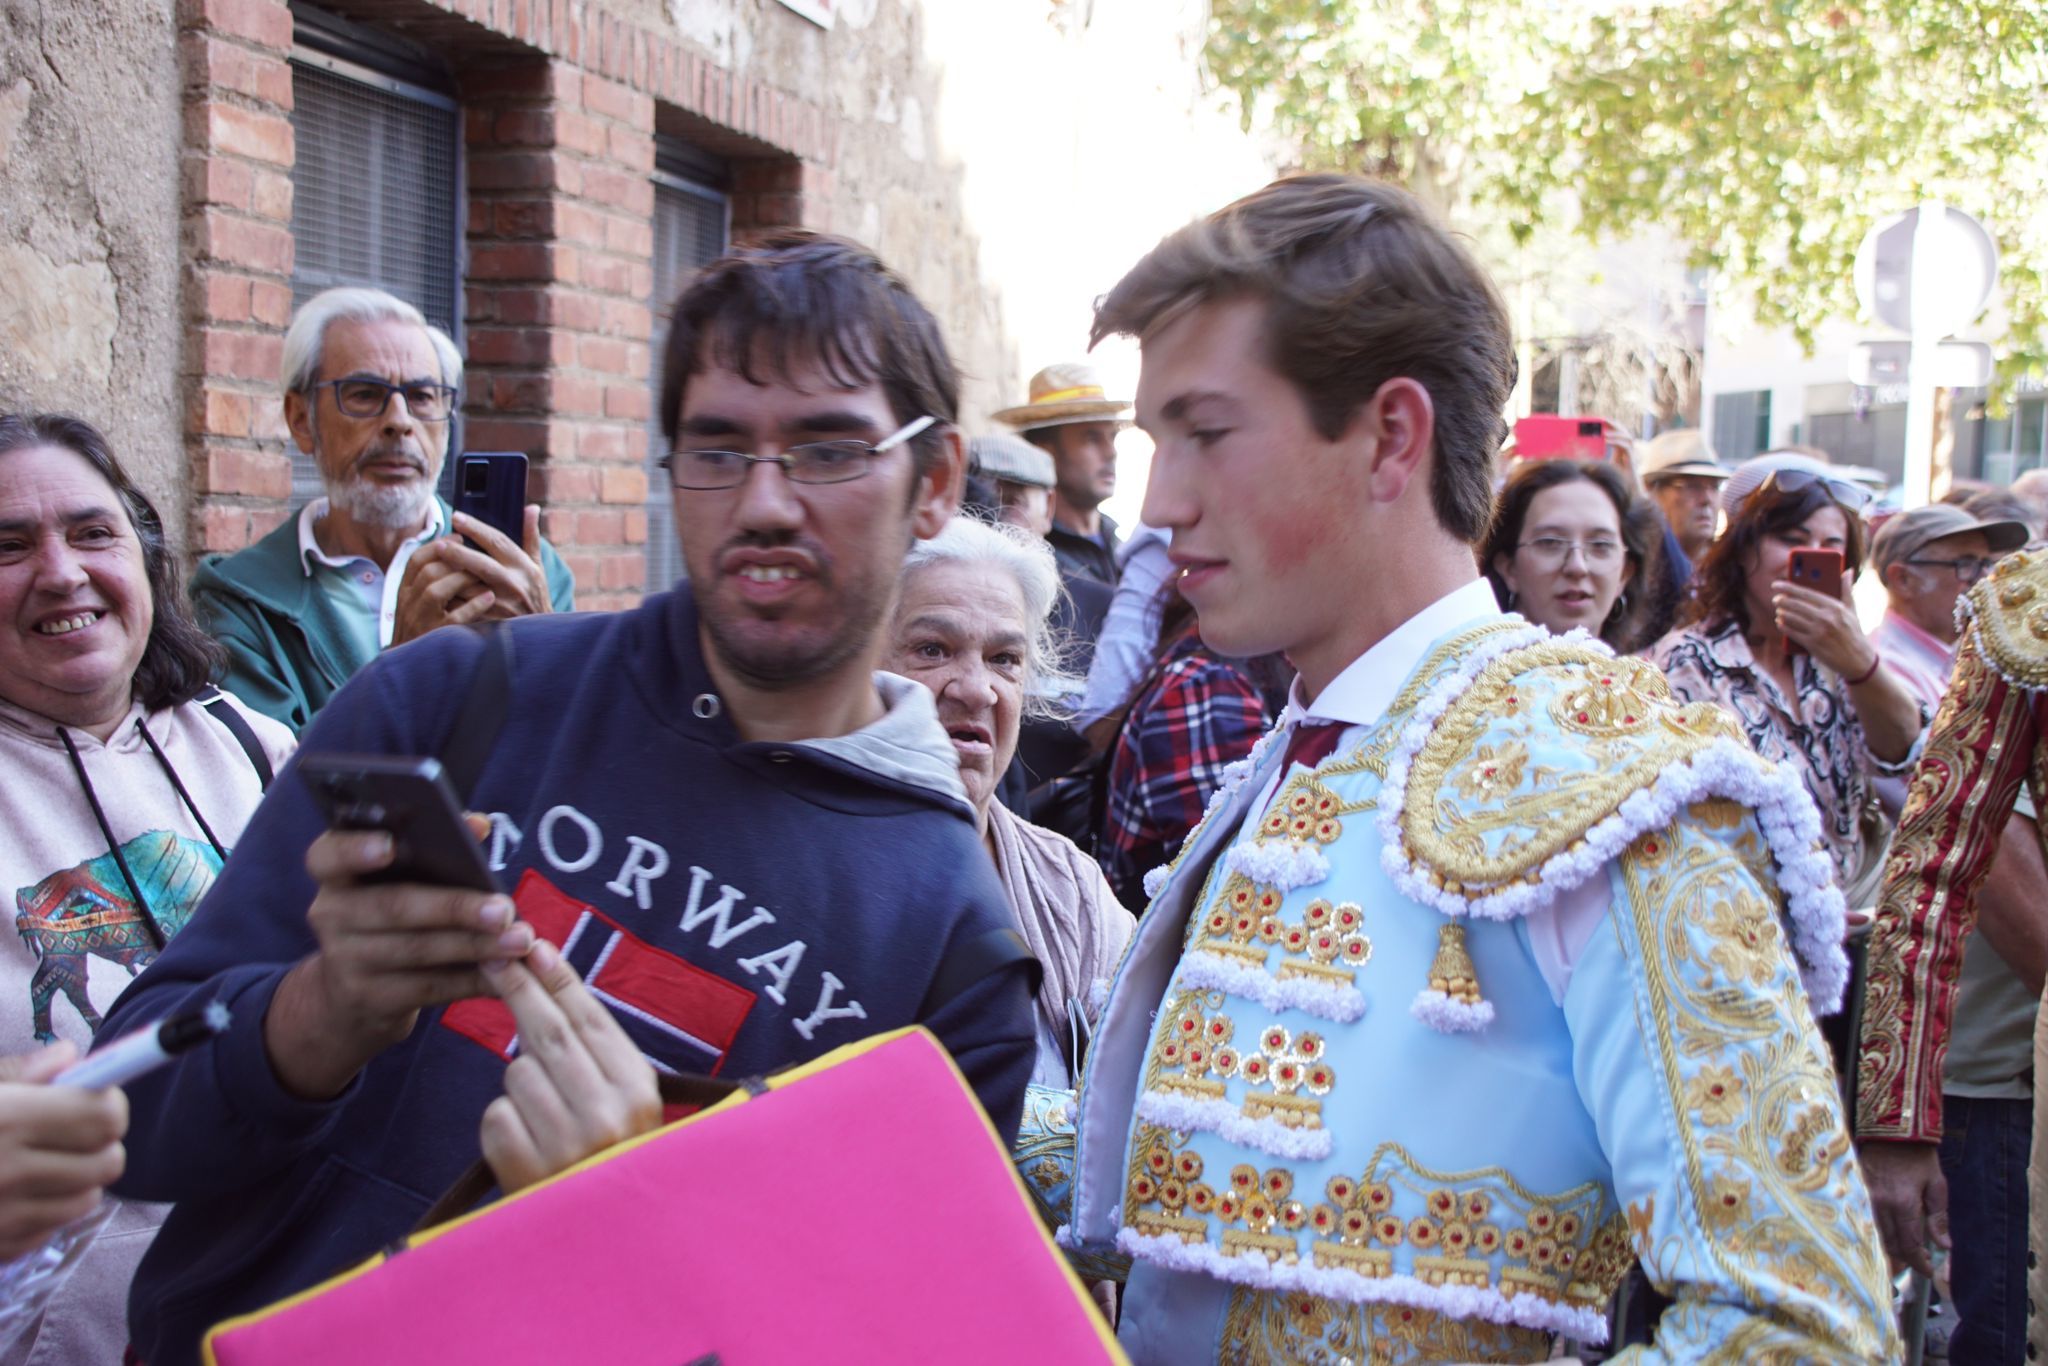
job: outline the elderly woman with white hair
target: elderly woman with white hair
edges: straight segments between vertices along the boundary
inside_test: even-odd
[[[993,526],[965,516],[954,518],[937,537],[914,544],[905,567],[884,666],[931,689],[939,717],[959,756],[961,777],[988,851],[1021,931],[1046,971],[1037,998],[1041,1058],[1033,1081],[1046,1087],[1069,1088],[1079,1071],[1079,1017],[1089,1017],[1094,985],[1111,975],[1135,926],[1094,861],[1062,835],[1028,824],[995,800],[997,786],[1016,749],[1023,715],[1048,710],[1048,699],[1070,690],[1049,623],[1060,586],[1054,557],[1044,541],[1012,526]]]

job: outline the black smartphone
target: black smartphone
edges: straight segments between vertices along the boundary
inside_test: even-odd
[[[501,532],[515,545],[523,544],[524,509],[527,502],[528,459],[524,454],[511,452],[463,453],[456,465],[454,510],[470,515]]]
[[[394,837],[395,858],[389,867],[370,881],[419,883],[494,893],[501,890],[485,859],[482,848],[463,819],[462,807],[437,760],[429,758],[306,753],[299,758],[298,771],[331,829],[383,831]]]
[[[1842,596],[1845,561],[1843,551],[1829,548],[1797,548],[1790,552],[1787,577],[1796,584],[1839,600]],[[1785,643],[1786,658],[1805,651],[1787,636]]]

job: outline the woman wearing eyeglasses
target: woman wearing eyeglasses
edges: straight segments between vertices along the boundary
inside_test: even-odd
[[[1610,464],[1559,460],[1522,461],[1512,471],[1501,493],[1492,530],[1482,550],[1482,565],[1501,605],[1558,634],[1582,627],[1622,654],[1637,650],[1654,637],[1646,591],[1660,536],[1653,507],[1634,493],[1625,476]]]
[[[1792,454],[1761,456],[1738,469],[1723,493],[1729,524],[1697,569],[1690,621],[1649,650],[1682,701],[1715,700],[1734,714],[1759,754],[1800,771],[1816,803],[1841,885],[1853,908],[1873,900],[1886,840],[1871,784],[1872,775],[1908,772],[1928,718],[1907,688],[1882,659],[1858,622],[1848,593],[1864,558],[1863,512],[1870,493],[1808,457]],[[1793,582],[1790,571],[1795,550],[1834,550],[1846,569],[1835,591]]]

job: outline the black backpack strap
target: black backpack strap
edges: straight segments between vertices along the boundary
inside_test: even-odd
[[[447,778],[459,798],[468,803],[510,710],[513,652],[511,633],[498,623],[487,626],[462,628],[474,632],[483,642],[482,659],[452,728],[442,746],[439,758]]]
[[[1043,968],[1017,930],[1005,927],[968,939],[957,945],[941,962],[932,979],[918,1013],[919,1020],[928,1018],[978,982],[1016,964],[1028,964],[1028,990],[1034,997],[1043,978]]]
[[[246,717],[216,688],[209,686],[194,697],[208,713],[234,736],[258,776],[260,789],[266,792],[274,777],[273,765]]]

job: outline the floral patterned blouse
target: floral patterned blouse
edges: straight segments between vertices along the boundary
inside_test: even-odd
[[[1870,775],[1910,773],[1920,746],[1899,763],[1887,763],[1870,752],[1861,722],[1841,678],[1804,653],[1792,662],[1798,705],[1787,699],[1775,679],[1757,664],[1739,623],[1730,620],[1717,624],[1699,623],[1667,634],[1644,653],[1665,672],[1674,694],[1683,702],[1714,701],[1732,713],[1759,755],[1798,771],[1817,806],[1839,881],[1846,887],[1867,867],[1863,815],[1871,796]]]

